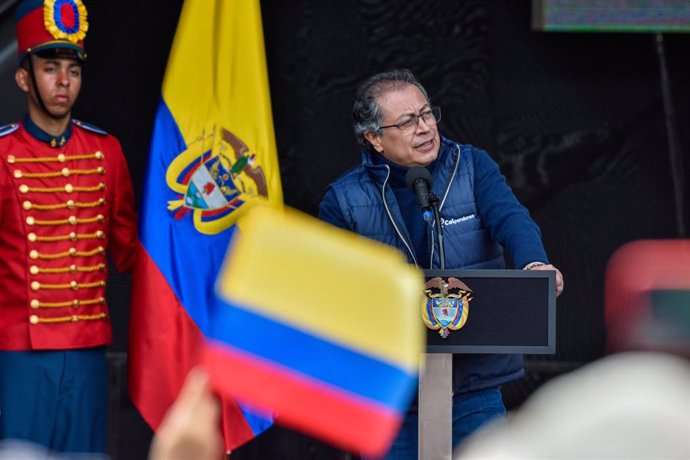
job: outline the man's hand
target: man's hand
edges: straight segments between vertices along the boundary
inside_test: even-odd
[[[556,295],[559,296],[562,292],[564,288],[564,282],[563,277],[561,273],[557,268],[550,264],[544,264],[531,267],[530,270],[556,270]]]

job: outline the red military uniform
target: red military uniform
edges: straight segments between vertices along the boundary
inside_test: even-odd
[[[0,258],[0,350],[74,349],[106,345],[112,341],[111,321],[105,299],[107,272],[106,250],[119,271],[128,271],[133,261],[137,236],[132,186],[127,165],[118,139],[104,132],[74,120],[63,136],[51,139],[26,117],[24,122],[0,129]]]

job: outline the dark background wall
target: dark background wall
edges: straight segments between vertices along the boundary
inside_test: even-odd
[[[690,110],[690,35],[665,34],[661,53],[653,33],[544,33],[531,30],[529,0],[345,0],[262,0],[262,8],[270,84],[285,203],[314,215],[326,185],[359,160],[351,129],[350,111],[356,83],[376,72],[397,67],[409,67],[426,86],[434,102],[443,108],[442,132],[453,139],[485,148],[500,165],[512,187],[541,227],[548,254],[565,275],[565,293],[558,299],[557,352],[554,356],[527,356],[528,376],[504,389],[509,407],[516,408],[536,388],[550,378],[601,357],[604,348],[603,281],[607,260],[620,245],[636,239],[687,237],[690,212],[689,114]],[[141,191],[152,121],[182,0],[88,0],[91,27],[87,39],[88,60],[83,91],[74,115],[103,127],[119,137],[125,149],[138,198]],[[129,311],[129,276],[116,274],[108,292],[117,334],[112,349],[115,386],[121,385],[112,403],[114,415],[110,449],[114,458],[144,459],[151,433],[132,408],[123,387],[128,320],[137,314]],[[337,458],[342,454],[307,437],[275,427],[237,452],[233,458]],[[0,3],[0,125],[21,117],[26,103],[11,79],[16,66],[12,28],[10,0]],[[665,58],[671,104],[663,105],[660,57]],[[681,163],[671,170],[670,145]]]

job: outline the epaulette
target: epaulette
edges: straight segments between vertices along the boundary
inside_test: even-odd
[[[107,135],[109,134],[105,131],[95,126],[73,118],[72,123],[82,128],[95,133],[102,135]]]
[[[14,123],[6,125],[0,127],[0,137],[3,137],[19,129],[19,123]]]

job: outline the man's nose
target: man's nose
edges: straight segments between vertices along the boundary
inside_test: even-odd
[[[64,70],[62,70],[58,72],[58,78],[57,83],[62,86],[69,86],[70,82],[68,71]]]
[[[417,130],[421,129],[423,133],[424,132],[431,129],[430,125],[426,122],[422,116],[418,116],[417,121]]]

